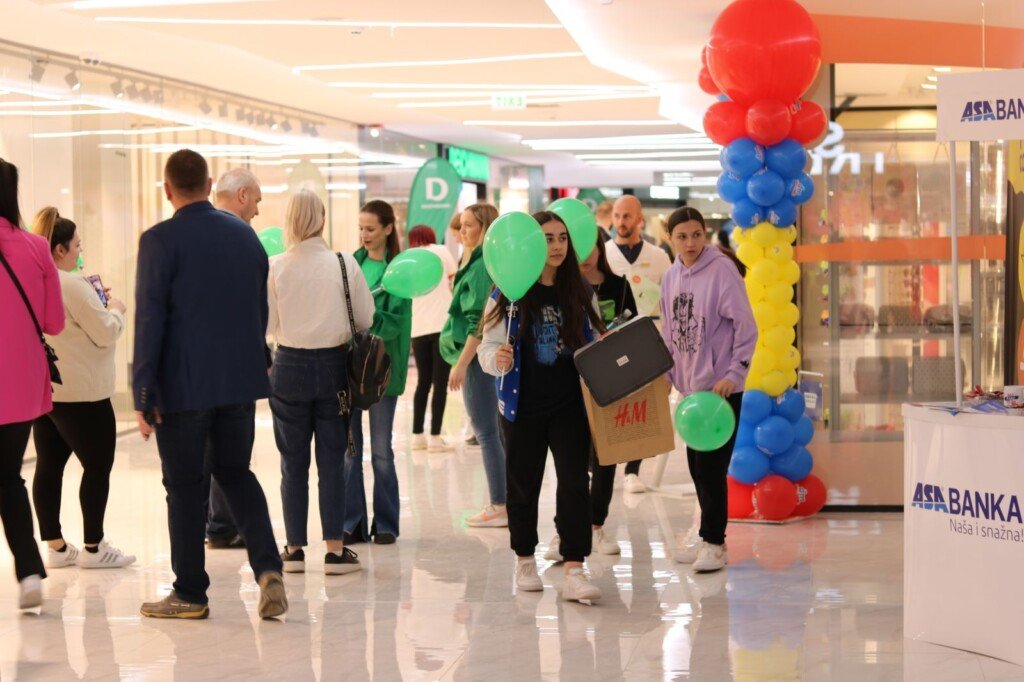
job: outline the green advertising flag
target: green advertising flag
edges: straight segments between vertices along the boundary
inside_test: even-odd
[[[443,243],[448,224],[456,210],[461,188],[461,177],[454,167],[446,160],[438,157],[427,161],[419,170],[414,180],[410,193],[407,225],[409,229],[420,224],[427,225],[434,229],[438,243]]]
[[[587,205],[590,210],[594,211],[600,203],[604,202],[606,199],[605,195],[598,189],[594,188],[588,188],[586,189],[581,189],[576,198],[577,199]]]

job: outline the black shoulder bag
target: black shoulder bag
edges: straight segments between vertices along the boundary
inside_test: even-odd
[[[350,289],[346,265],[343,257],[339,252],[338,257],[342,273],[348,317],[352,334],[347,361],[348,389],[344,396],[339,394],[339,403],[342,413],[348,413],[354,408],[366,410],[379,401],[384,394],[391,375],[391,360],[386,352],[384,340],[368,331],[358,331],[355,323]]]
[[[6,270],[19,293],[28,311],[33,322],[44,350],[48,363],[51,383],[62,384],[61,376],[56,363],[58,358],[54,350],[47,342],[37,318],[28,298],[22,286],[2,252],[0,252],[0,262]]]

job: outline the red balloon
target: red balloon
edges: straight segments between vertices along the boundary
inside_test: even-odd
[[[703,119],[705,131],[709,138],[716,143],[724,146],[741,137],[746,136],[746,113],[745,108],[733,102],[725,101],[715,103],[706,111]]]
[[[760,537],[754,547],[754,556],[758,563],[768,571],[777,572],[784,571],[800,559],[802,554],[802,545],[787,534],[785,537]]]
[[[822,107],[815,103],[803,101],[796,104],[792,113],[792,124],[789,136],[806,146],[810,144],[821,136],[827,128],[828,120],[825,112]]]
[[[764,99],[792,102],[804,94],[815,78],[821,63],[821,42],[817,28],[807,11],[794,0],[737,0],[723,10],[713,25],[707,48],[707,62],[711,75],[722,91],[734,101],[749,105]]]
[[[790,131],[791,123],[791,115],[788,107],[781,102],[773,100],[761,100],[749,107],[746,116],[746,130],[749,136],[757,143],[766,146],[771,146],[777,144],[787,137]]]
[[[701,62],[702,68],[707,68],[707,46],[706,44],[702,46],[701,53]]]
[[[730,476],[727,477],[728,493],[728,518],[733,519],[744,519],[750,516],[754,510],[752,496],[754,490],[754,486],[741,483]]]
[[[824,483],[816,476],[812,474],[795,484],[798,495],[798,503],[793,514],[799,516],[809,516],[818,512],[825,505],[827,497],[827,489]]]
[[[698,80],[699,87],[706,93],[712,95],[716,95],[720,94],[720,90],[713,80],[707,67],[703,67],[699,73]]]
[[[799,501],[795,484],[780,475],[768,475],[755,485],[753,497],[755,513],[766,520],[779,521],[790,518]]]

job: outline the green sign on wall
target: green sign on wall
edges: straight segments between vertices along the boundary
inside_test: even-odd
[[[433,228],[438,242],[443,243],[448,223],[455,212],[461,188],[461,179],[459,174],[447,160],[435,158],[428,161],[421,167],[414,180],[410,193],[407,223],[409,228],[423,223]]]
[[[489,173],[490,167],[488,155],[457,147],[451,146],[447,148],[447,159],[463,178],[470,180],[485,181],[489,180]]]

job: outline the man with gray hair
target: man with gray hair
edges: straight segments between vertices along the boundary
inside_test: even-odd
[[[219,179],[216,186],[216,206],[219,210],[231,213],[250,225],[253,218],[259,215],[258,205],[262,199],[262,195],[258,180],[252,172],[244,168],[235,168],[224,173]],[[232,517],[222,490],[215,480],[211,478],[210,483],[206,531],[207,545],[210,549],[240,549],[245,547],[245,543],[238,531],[237,525]]]

